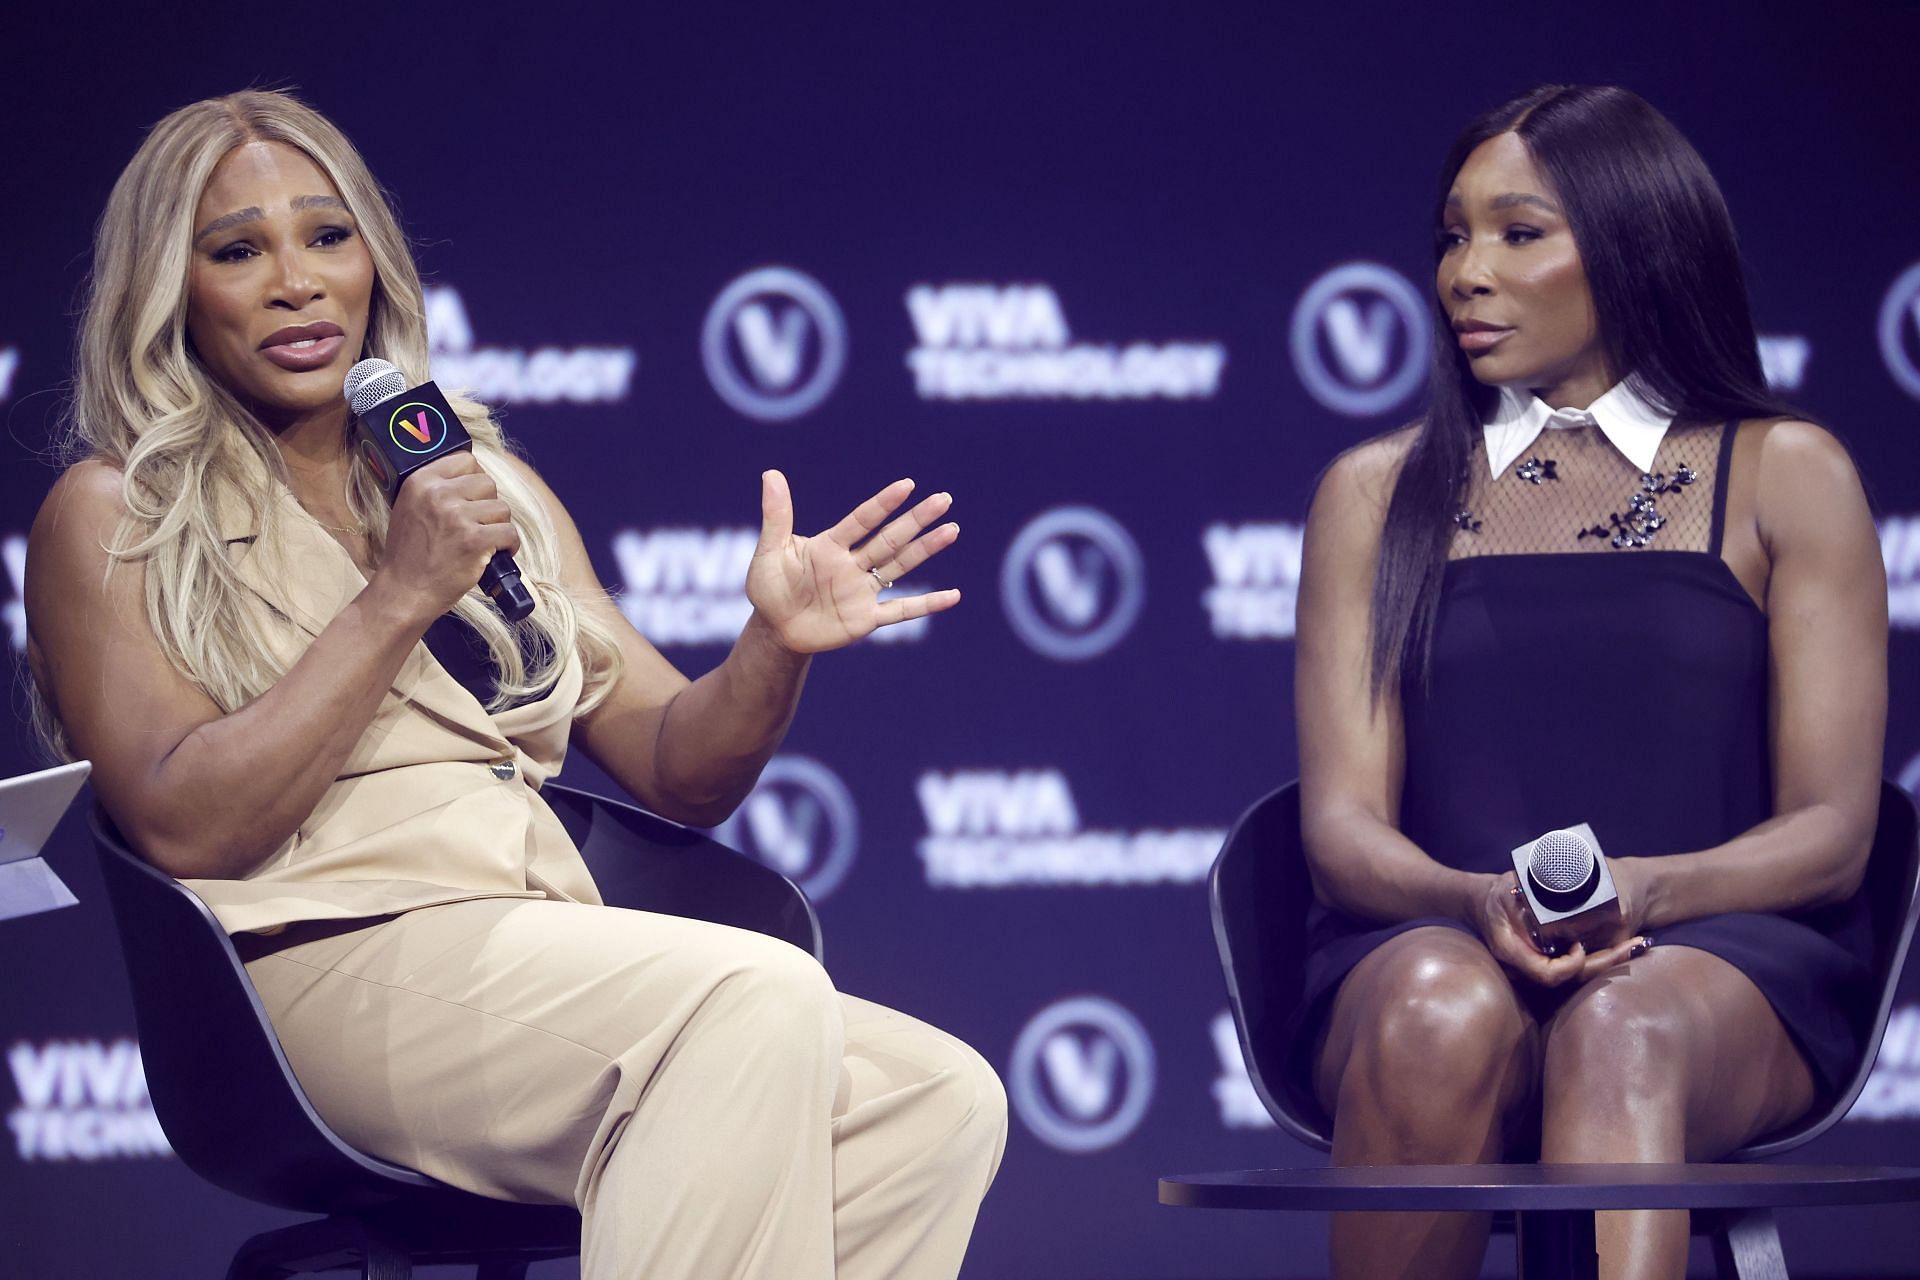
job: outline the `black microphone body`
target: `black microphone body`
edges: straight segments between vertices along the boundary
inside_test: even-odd
[[[359,437],[358,451],[392,503],[406,479],[422,467],[447,453],[471,449],[472,439],[438,387],[431,381],[383,395],[378,394],[404,382],[397,370],[383,361],[367,360],[356,365],[347,382],[347,392]],[[509,621],[520,621],[532,612],[536,603],[511,555],[503,550],[494,554],[480,576],[479,585]],[[369,392],[380,397],[368,404]]]

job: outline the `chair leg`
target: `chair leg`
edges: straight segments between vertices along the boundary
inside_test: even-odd
[[[359,1262],[364,1280],[412,1280],[411,1258],[361,1221],[346,1216],[311,1220],[258,1235],[241,1244],[227,1270],[227,1280],[284,1280],[288,1277],[347,1267]]]
[[[1718,1280],[1788,1280],[1788,1274],[1774,1216],[1771,1210],[1762,1208],[1730,1213],[1713,1233],[1712,1244]]]
[[[1598,1270],[1594,1213],[1586,1210],[1544,1211],[1520,1211],[1515,1216],[1516,1274],[1523,1280],[1597,1280]]]

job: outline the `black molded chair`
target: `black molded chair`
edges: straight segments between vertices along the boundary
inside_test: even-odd
[[[314,1110],[295,1077],[232,943],[206,905],[187,888],[139,858],[96,806],[91,823],[131,980],[138,1031],[151,1099],[168,1139],[183,1162],[206,1180],[254,1201],[327,1216],[256,1236],[239,1247],[227,1280],[254,1280],[357,1267],[368,1280],[405,1280],[414,1264],[474,1263],[478,1280],[519,1280],[533,1261],[571,1256],[578,1251],[580,1219],[573,1207],[518,1204],[477,1196],[355,1150],[336,1136]],[[772,870],[699,834],[627,805],[550,783],[541,790],[586,858],[608,903],[729,924],[781,938],[819,957],[822,953],[818,918],[799,889]]]
[[[1292,1087],[1285,1074],[1287,1020],[1302,994],[1306,948],[1303,920],[1313,892],[1301,838],[1299,784],[1292,781],[1257,801],[1235,822],[1209,875],[1213,927],[1243,1053],[1256,1094],[1279,1127],[1296,1140],[1324,1151],[1331,1149],[1331,1122],[1315,1099]],[[1850,1080],[1796,1123],[1728,1155],[1729,1161],[1748,1161],[1784,1154],[1826,1132],[1844,1116],[1864,1087],[1877,1055],[1920,910],[1920,829],[1913,800],[1899,787],[1883,780],[1878,825],[1864,880],[1872,916],[1876,1002],[1865,1050]],[[1714,1233],[1716,1252],[1724,1252],[1726,1221],[1698,1214],[1696,1227]],[[1744,1230],[1772,1237],[1771,1220],[1756,1224],[1750,1217]]]

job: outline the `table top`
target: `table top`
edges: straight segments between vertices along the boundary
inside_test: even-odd
[[[1719,1209],[1877,1203],[1920,1199],[1920,1168],[1777,1164],[1526,1164],[1259,1169],[1169,1176],[1159,1180],[1159,1203],[1179,1207],[1314,1211],[1422,1211],[1465,1210],[1556,1211],[1610,1209]]]

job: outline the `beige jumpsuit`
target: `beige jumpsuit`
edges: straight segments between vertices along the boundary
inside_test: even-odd
[[[582,859],[536,788],[558,770],[582,680],[576,659],[541,700],[491,716],[419,645],[315,814],[246,880],[189,880],[237,940],[293,1068],[323,1118],[357,1148],[483,1195],[577,1205],[583,1213],[583,1277],[817,1279],[954,1277],[1005,1140],[1005,1097],[993,1069],[963,1042],[905,1015],[837,992],[814,958],[784,942],[720,925],[602,905]],[[226,529],[242,578],[285,618],[289,657],[365,584],[349,556],[287,499],[263,536],[246,515],[229,513]]]

